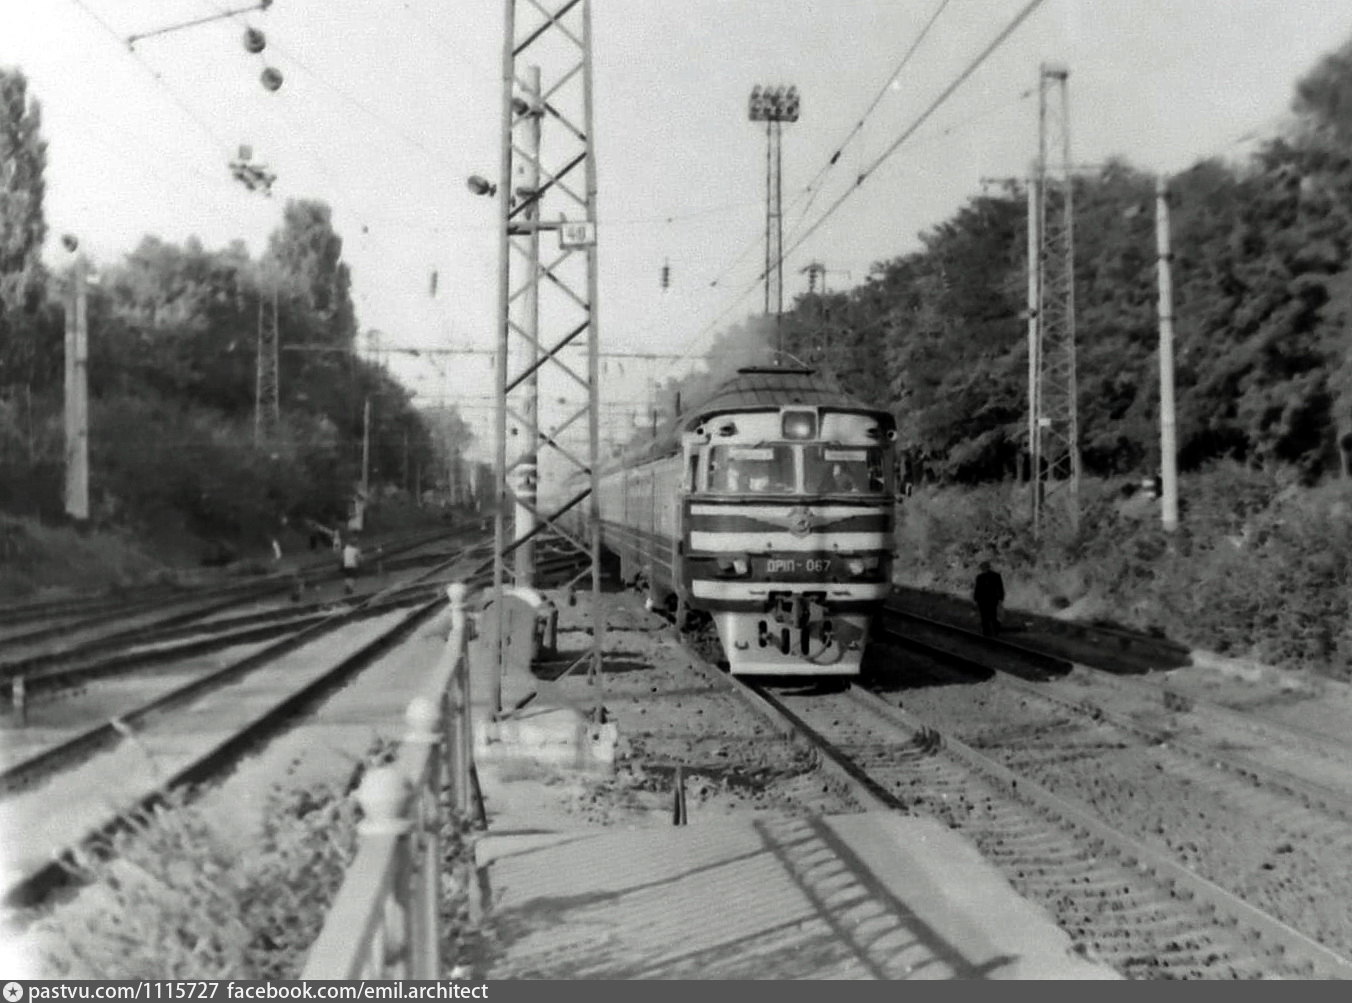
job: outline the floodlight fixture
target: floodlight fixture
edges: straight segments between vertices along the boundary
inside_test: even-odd
[[[467,180],[467,186],[472,193],[482,196],[491,196],[496,195],[497,187],[479,175],[472,175]]]
[[[800,95],[795,85],[755,85],[752,90],[749,101],[749,119],[755,121],[797,122],[800,112]]]

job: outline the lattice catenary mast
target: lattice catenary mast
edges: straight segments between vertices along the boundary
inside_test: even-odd
[[[498,332],[495,360],[495,463],[496,485],[494,605],[500,616],[504,590],[532,573],[531,563],[515,564],[514,554],[537,539],[550,539],[583,556],[586,566],[566,584],[570,587],[589,578],[594,621],[590,650],[577,657],[564,674],[586,664],[599,712],[601,654],[605,625],[601,597],[597,495],[599,447],[596,205],[590,0],[564,0],[549,6],[536,0],[506,0],[502,65],[502,143],[498,193],[500,220]],[[584,476],[569,490],[535,481],[546,455]],[[546,432],[536,410],[542,392],[561,411]],[[581,534],[561,524],[563,517],[579,508],[588,513],[587,530]],[[585,422],[585,452],[564,439],[564,432]],[[585,371],[580,366],[570,348],[585,347]],[[500,675],[495,686],[495,708],[502,711]],[[505,633],[498,628],[499,666]],[[548,232],[557,235],[557,244],[539,239]],[[516,435],[512,457],[508,455],[509,434]],[[548,391],[538,389],[546,378],[552,381]],[[509,526],[513,508],[519,517]]]
[[[1065,518],[1072,527],[1078,523],[1080,466],[1078,442],[1074,282],[1073,193],[1067,89],[1069,70],[1061,64],[1043,63],[1039,70],[1039,152],[1029,184],[1029,235],[1029,442],[1033,529],[1038,533],[1051,518]]]
[[[256,367],[255,444],[259,445],[274,438],[280,423],[279,363],[279,334],[277,292],[275,288],[269,293],[260,289]]]

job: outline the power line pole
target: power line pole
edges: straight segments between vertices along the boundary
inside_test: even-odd
[[[361,479],[361,496],[357,510],[358,528],[364,528],[364,512],[370,496],[370,455],[372,399],[369,395],[364,398],[363,417],[362,460]]]
[[[601,714],[601,656],[605,627],[601,590],[598,485],[599,347],[591,0],[505,0],[501,109],[501,160],[498,186],[471,177],[471,191],[498,196],[500,228],[497,350],[495,354],[495,477],[496,483],[494,593],[499,647],[494,692],[495,709],[502,711],[503,600],[505,588],[515,571],[507,559],[544,533],[584,557],[584,568],[567,583],[568,588],[590,576],[593,614],[592,645],[563,672],[586,665],[594,697],[593,715]],[[545,452],[586,476],[585,485],[568,497],[552,497],[549,505],[539,504],[533,477],[522,476],[532,457],[539,472]],[[547,372],[573,397],[548,392],[566,410],[547,434],[541,428],[537,410],[533,431],[526,406],[540,394],[529,385]],[[512,319],[513,305],[532,295],[541,272],[550,279],[548,321],[530,331]],[[576,423],[586,423],[586,449],[584,454],[560,440],[563,432]],[[509,504],[527,509],[528,529],[508,539]],[[524,158],[537,181],[513,191],[514,157]],[[507,447],[508,419],[530,439],[509,463]],[[586,531],[570,531],[560,521],[574,509],[587,512]],[[558,233],[558,251],[542,262],[541,233]],[[585,374],[562,351],[574,344],[586,346]],[[548,128],[548,139],[513,141],[520,133]],[[539,54],[539,85],[525,65]],[[586,398],[577,404],[578,386]]]
[[[809,295],[815,294],[817,282],[819,278],[823,277],[826,270],[824,265],[819,262],[815,261],[810,263],[802,269],[800,269],[800,273],[807,273],[809,286],[808,291]]]
[[[271,291],[270,301],[271,311],[269,316],[267,309],[268,294],[260,287],[256,368],[255,445],[259,446],[273,438],[276,434],[280,423],[279,364],[280,343],[278,317],[278,295],[275,286]]]
[[[783,295],[782,286],[783,257],[782,250],[782,125],[786,122],[797,122],[800,110],[800,98],[796,86],[767,86],[755,85],[752,90],[749,101],[749,120],[766,122],[767,148],[766,173],[766,228],[765,279],[765,315],[774,317],[775,331],[775,365],[781,364]]]
[[[1074,527],[1078,525],[1080,465],[1078,438],[1074,286],[1073,193],[1068,104],[1068,69],[1061,64],[1043,63],[1039,69],[1039,152],[1029,189],[1030,206],[1030,252],[1036,237],[1037,253],[1030,256],[1029,267],[1037,272],[1030,280],[1030,358],[1030,448],[1033,531],[1040,534],[1051,510]],[[1053,495],[1064,495],[1064,505],[1052,509]]]
[[[1168,177],[1160,174],[1156,180],[1156,228],[1158,287],[1160,411],[1161,509],[1163,528],[1170,533],[1178,528],[1179,518],[1176,429],[1174,386],[1172,260],[1169,206]]]
[[[71,296],[66,311],[64,412],[65,436],[65,512],[74,519],[84,521],[89,518],[88,405],[87,351],[88,347],[87,310],[87,262],[82,255],[74,263]]]

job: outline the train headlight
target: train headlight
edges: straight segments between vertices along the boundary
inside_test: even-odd
[[[718,570],[721,575],[735,577],[744,577],[749,574],[750,567],[749,560],[744,557],[720,557],[717,561]]]
[[[817,415],[815,411],[805,410],[787,410],[782,412],[781,429],[783,438],[787,440],[802,440],[815,438],[817,434]]]
[[[876,573],[880,566],[880,559],[876,556],[862,556],[849,558],[846,563],[847,570],[852,577],[862,577]]]

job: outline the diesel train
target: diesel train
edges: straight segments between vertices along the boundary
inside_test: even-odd
[[[650,604],[673,612],[681,625],[693,611],[707,613],[716,627],[731,672],[740,675],[857,676],[873,613],[891,590],[896,501],[893,416],[842,393],[833,383],[805,368],[743,368],[699,404],[681,412],[670,431],[600,476],[600,527],[602,547],[618,559],[621,579],[647,590]]]

